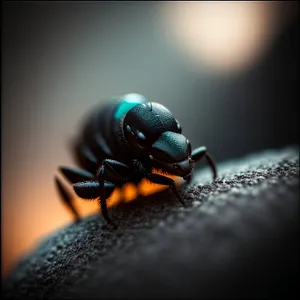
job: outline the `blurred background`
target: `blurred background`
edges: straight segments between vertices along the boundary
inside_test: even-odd
[[[230,2],[222,1],[204,2],[13,2],[3,2],[2,19],[2,147],[2,275],[7,273],[19,257],[31,249],[42,237],[73,221],[72,217],[61,203],[56,192],[53,179],[59,165],[74,165],[68,147],[68,140],[75,134],[84,115],[97,103],[102,103],[114,96],[127,93],[140,93],[146,96],[149,100],[159,102],[169,108],[180,121],[184,132],[194,146],[206,145],[217,162],[243,156],[249,153],[269,148],[278,148],[298,143],[298,124],[299,28],[298,5],[297,1],[267,2]],[[82,214],[89,214],[96,210],[96,205],[78,200],[77,205]]]

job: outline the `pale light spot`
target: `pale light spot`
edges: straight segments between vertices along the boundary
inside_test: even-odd
[[[145,97],[139,94],[133,93],[129,94],[127,94],[121,97],[122,103],[121,101],[117,108],[115,113],[115,117],[116,119],[120,119],[132,108],[137,105],[146,101]]]
[[[217,72],[232,72],[247,68],[255,63],[260,57],[270,44],[277,30],[278,20],[277,16],[278,6],[277,2],[251,2],[235,1],[231,2],[223,1],[202,1],[192,2],[164,2],[163,17],[165,19],[167,26],[168,37],[172,37],[180,50],[189,58],[191,62],[199,68],[213,70]]]
[[[146,98],[142,95],[135,93],[131,93],[126,95],[125,94],[124,100],[129,103],[140,103],[146,101]]]

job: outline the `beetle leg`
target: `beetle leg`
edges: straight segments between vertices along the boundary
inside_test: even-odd
[[[185,202],[184,201],[179,194],[175,184],[174,180],[168,177],[163,176],[159,174],[154,174],[150,173],[149,175],[148,173],[147,179],[156,184],[168,185],[171,190],[182,204],[182,205],[186,206]]]
[[[87,181],[85,182],[79,182],[74,184],[73,186],[75,191],[78,196],[84,199],[88,199],[90,200],[94,199],[98,199],[104,219],[108,222],[106,223],[111,223],[111,219],[108,216],[108,211],[106,203],[106,198],[110,196],[114,190],[115,186],[114,184],[102,181]]]
[[[102,136],[100,132],[97,132],[94,138],[97,148],[96,147],[97,152],[96,154],[100,155],[102,154],[103,156],[103,152],[105,153],[105,157],[111,157],[113,156],[111,152],[111,150],[107,144],[105,140]]]
[[[109,197],[113,191],[115,187],[115,185],[111,183],[105,182],[102,188],[101,185],[99,181],[83,181],[85,182],[80,182],[73,184],[73,187],[76,194],[81,198],[89,200],[93,200],[98,198],[101,197],[101,187],[104,191],[105,189],[105,194]]]
[[[75,158],[78,163],[86,169],[91,172],[95,172],[97,169],[97,165],[98,161],[96,157],[92,151],[84,144],[78,144],[74,146],[74,148]]]
[[[108,223],[112,223],[112,221],[109,217],[107,207],[106,200],[108,196],[107,195],[104,187],[105,181],[112,182],[118,184],[128,181],[132,177],[131,173],[131,169],[126,165],[118,161],[109,159],[105,159],[96,174],[96,178],[98,179],[100,186],[100,203],[101,209],[103,216]]]
[[[96,178],[101,178],[102,180],[111,182],[116,183],[122,183],[128,181],[133,178],[132,173],[132,171],[129,166],[125,165],[125,164],[115,160],[110,159],[107,159],[103,160],[101,165],[99,169],[96,174]]]
[[[111,223],[112,221],[110,217],[108,216],[108,212],[106,200],[107,196],[105,192],[104,185],[104,174],[105,168],[106,167],[102,166],[99,173],[98,173],[100,189],[100,197],[99,202],[101,209],[102,214],[107,223]]]
[[[55,176],[55,180],[56,186],[61,197],[61,198],[66,206],[70,209],[75,218],[76,222],[80,220],[80,217],[72,202],[72,197],[71,195],[63,185],[59,179]]]
[[[83,169],[69,167],[61,166],[60,165],[59,170],[65,177],[66,177],[69,182],[74,184],[74,183],[91,180],[94,178],[94,175],[91,173]]]
[[[197,161],[199,161],[204,155],[209,165],[212,170],[213,174],[213,179],[215,180],[217,176],[217,173],[216,166],[213,159],[212,158],[207,151],[207,148],[203,146],[204,147],[199,147],[193,150],[191,156],[192,160]]]

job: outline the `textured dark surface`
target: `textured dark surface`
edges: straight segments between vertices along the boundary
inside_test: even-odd
[[[297,292],[299,261],[299,152],[298,148],[288,148],[278,151],[268,151],[218,165],[219,175],[214,183],[209,182],[211,175],[207,169],[197,172],[192,183],[183,193],[189,207],[183,208],[167,191],[153,197],[141,198],[134,202],[122,205],[110,211],[119,226],[115,229],[105,226],[101,217],[96,215],[87,218],[78,224],[73,224],[53,234],[39,246],[36,252],[23,259],[3,283],[3,291],[6,298],[18,297],[44,299],[168,298],[231,297],[288,297]]]

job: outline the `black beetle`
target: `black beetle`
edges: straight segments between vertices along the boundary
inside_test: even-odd
[[[73,153],[77,162],[82,169],[66,167],[59,167],[59,169],[69,182],[73,184],[74,191],[82,199],[98,199],[103,216],[108,223],[112,222],[108,215],[106,200],[112,193],[115,187],[120,187],[126,183],[131,182],[137,184],[144,178],[156,184],[167,185],[183,205],[185,205],[177,190],[173,179],[159,174],[152,173],[153,168],[169,174],[181,177],[189,183],[195,163],[205,156],[213,172],[214,180],[217,176],[215,164],[208,153],[206,147],[199,147],[192,151],[190,142],[182,133],[182,129],[179,123],[168,109],[159,103],[147,101],[141,94],[128,94],[112,100],[100,109],[96,107],[85,121],[79,136],[73,144]],[[63,200],[72,211],[76,219],[80,219],[79,215],[72,203],[72,198],[56,176],[55,181],[59,192]]]

